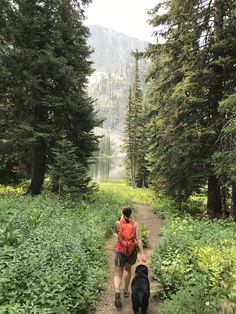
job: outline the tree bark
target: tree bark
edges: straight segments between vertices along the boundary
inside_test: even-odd
[[[136,169],[135,162],[135,158],[131,158],[131,175],[132,187],[135,188],[136,188],[136,176],[135,167]]]
[[[223,9],[223,5],[221,0],[215,0],[214,9],[214,38],[216,42],[218,41],[221,35],[221,31],[223,27],[223,18],[224,14]]]
[[[217,179],[214,175],[210,175],[208,179],[208,192],[207,207],[209,214],[209,218],[218,218],[222,217],[222,209],[221,196],[219,184]]]
[[[33,172],[32,174],[31,183],[28,190],[31,195],[34,196],[39,195],[41,192],[44,180],[46,169],[46,144],[44,140],[40,139],[36,144],[34,148]]]
[[[210,94],[211,114],[211,118],[210,125],[215,127],[213,127],[216,134],[212,136],[211,147],[213,148],[212,155],[217,148],[216,144],[217,138],[218,138],[222,127],[219,120],[219,112],[218,110],[219,102],[222,98],[222,88],[223,84],[222,73],[222,67],[217,64],[213,64],[212,68],[214,80],[210,89]],[[218,218],[222,217],[222,206],[220,185],[215,175],[213,173],[208,176],[208,189],[207,210],[210,218]],[[222,4],[219,0],[215,0],[214,5],[214,39],[215,43],[219,42],[220,38],[223,20],[223,15]],[[218,60],[220,56],[219,51],[214,50],[213,53],[214,62]]]
[[[226,184],[225,183],[222,187],[221,185],[221,195],[222,211],[222,217],[225,219],[229,217],[229,213],[227,205],[227,203],[228,189]]]
[[[236,219],[236,183],[235,181],[232,185],[232,192],[231,203],[231,207],[230,214],[233,219]]]
[[[58,183],[59,179],[59,175],[57,178],[53,177],[52,178],[52,185],[51,192],[57,194],[58,194],[59,190],[59,185]]]

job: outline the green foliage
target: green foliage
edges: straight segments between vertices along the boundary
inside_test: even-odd
[[[236,239],[234,223],[225,221],[211,221],[195,220],[189,216],[185,216],[172,218],[166,221],[166,224],[162,230],[163,237],[159,246],[155,251],[152,258],[152,265],[154,276],[159,282],[161,294],[168,298],[164,305],[164,313],[169,313],[172,307],[172,313],[205,313],[215,313],[215,309],[219,308],[224,298],[233,300],[233,296],[229,294],[228,286],[235,284],[236,264],[236,252],[235,247]],[[192,301],[200,294],[202,294],[198,304]],[[188,296],[190,300],[184,299]]]
[[[19,241],[20,234],[18,229],[15,229],[14,225],[11,223],[3,227],[3,229],[0,229],[0,247],[11,246],[17,245]]]
[[[144,119],[144,114],[143,97],[140,85],[139,72],[139,64],[140,54],[137,50],[132,53],[135,60],[135,66],[134,81],[132,85],[129,89],[129,95],[127,104],[126,108],[125,127],[124,147],[126,155],[126,165],[127,177],[133,188],[138,187],[148,187],[147,176],[147,166],[145,158],[147,145],[146,136],[146,131]]]
[[[0,195],[3,196],[14,196],[18,195],[19,196],[24,194],[25,193],[26,193],[28,185],[28,181],[22,181],[21,184],[15,185],[14,186],[8,185],[1,185],[0,183]]]
[[[56,146],[52,151],[53,163],[49,170],[51,174],[53,183],[57,190],[60,199],[67,194],[77,195],[78,196],[89,191],[88,182],[89,184],[90,179],[87,175],[87,169],[84,165],[80,163],[76,153],[76,148],[71,141],[63,137],[61,140],[57,141]]]
[[[187,201],[177,202],[172,199],[162,197],[154,202],[153,207],[154,212],[161,216],[163,218],[168,218],[178,216],[184,216],[185,214],[189,214],[196,217],[201,217],[204,209],[205,209],[206,205],[206,198],[207,197],[198,195],[199,196],[193,196],[188,200]]]
[[[220,108],[221,112],[227,116],[227,120],[222,130],[222,143],[223,146],[221,151],[216,152],[213,156],[213,164],[215,171],[217,175],[222,181],[224,183],[228,181],[232,182],[236,182],[236,162],[235,164],[236,156],[236,147],[235,143],[236,127],[236,94],[234,93],[226,99],[220,103]]]
[[[1,16],[1,26],[4,25],[0,32],[1,41],[5,44],[4,49],[0,49],[0,94],[1,98],[0,107],[1,160],[3,153],[7,161],[17,161],[14,169],[18,174],[24,172],[24,178],[32,178],[29,191],[33,195],[40,194],[44,181],[45,172],[52,159],[52,149],[55,148],[55,143],[64,135],[71,141],[76,148],[75,152],[79,162],[81,175],[88,167],[89,159],[97,148],[98,138],[92,130],[101,123],[97,118],[93,106],[93,99],[87,95],[86,85],[88,76],[92,73],[91,64],[89,60],[91,50],[86,41],[89,33],[88,28],[84,26],[84,5],[90,2],[85,0],[69,1],[58,1],[50,0],[45,2],[22,0],[5,1],[6,7]],[[2,68],[7,70],[1,72]]]
[[[222,285],[222,287],[219,292],[221,299],[221,308],[225,309],[227,314],[227,310],[232,313],[234,313],[236,310],[236,279],[234,274],[234,277],[228,282],[226,283],[225,281]]]
[[[153,204],[155,197],[153,192],[149,189],[134,189],[130,188],[127,184],[123,183],[101,183],[99,186],[101,191],[106,192],[108,192],[112,194],[117,195],[117,197],[121,197],[122,199],[126,200],[126,203],[130,203],[130,199],[134,203],[145,204],[149,204],[149,205]]]
[[[87,313],[91,312],[102,288],[107,274],[105,243],[107,236],[114,232],[114,223],[120,215],[120,209],[125,204],[129,204],[135,201],[139,202],[143,199],[145,203],[151,203],[154,195],[148,190],[134,189],[124,184],[102,184],[100,190],[92,194],[86,200],[74,202],[68,200],[59,202],[57,198],[46,196],[34,197],[18,195],[23,192],[22,188],[15,189],[8,187],[0,187],[4,195],[0,200],[0,267],[1,271],[0,280],[0,313],[56,313]],[[147,231],[145,227],[144,231],[147,236]]]
[[[235,21],[235,1],[189,1],[163,0],[150,12],[151,16],[150,23],[154,28],[158,43],[149,46],[146,54],[151,60],[149,72],[149,86],[147,94],[149,105],[149,121],[148,128],[149,140],[148,159],[152,185],[157,192],[161,191],[167,196],[179,201],[185,201],[194,193],[199,193],[208,181],[209,194],[207,208],[211,209],[217,217],[225,206],[225,202],[221,196],[219,186],[230,182],[229,174],[235,167],[235,142],[233,138],[235,121],[235,115],[234,110],[236,78],[234,67],[235,59],[236,26]],[[223,170],[225,178],[219,178],[219,173]],[[231,141],[229,134],[225,136],[227,131],[231,131]],[[231,154],[223,155],[230,150]],[[225,103],[221,105],[221,101],[225,99]],[[228,106],[227,110],[220,107]],[[218,153],[222,153],[220,160]],[[213,160],[214,156],[218,160]]]
[[[148,240],[150,232],[145,226],[144,224],[140,224],[139,228],[141,236],[141,239],[144,247],[148,247]]]
[[[3,196],[0,201],[0,243],[1,247],[0,254],[0,313],[64,313],[90,313],[94,307],[95,302],[103,286],[107,273],[105,243],[106,237],[114,231],[114,221],[120,216],[120,209],[124,204],[132,201],[131,194],[127,196],[126,189],[121,187],[121,194],[113,194],[113,188],[119,189],[119,184],[109,190],[105,188],[91,195],[89,199],[80,202],[60,201],[56,198],[42,196],[33,198],[29,196]]]
[[[208,293],[207,288],[204,281],[201,281],[195,287],[189,286],[183,288],[173,295],[171,299],[165,302],[162,309],[162,314],[184,314],[182,313],[194,314],[198,313],[199,314],[216,314],[219,312],[214,305],[208,301]]]
[[[12,161],[8,160],[4,159],[6,158],[1,158],[0,161],[0,184],[15,184],[19,183],[19,178],[14,168]]]

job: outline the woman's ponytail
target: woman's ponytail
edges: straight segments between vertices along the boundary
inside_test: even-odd
[[[130,218],[132,211],[131,207],[127,206],[124,206],[122,209],[122,213],[124,217],[126,223],[129,223],[130,219]]]

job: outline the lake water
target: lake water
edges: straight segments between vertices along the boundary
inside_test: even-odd
[[[101,157],[101,156],[94,159],[96,160],[95,164],[92,165],[90,169],[90,174],[94,181],[101,182],[99,181],[107,182],[118,179],[125,179],[125,175],[124,158],[122,157]]]

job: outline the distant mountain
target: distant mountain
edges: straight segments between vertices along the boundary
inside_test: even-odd
[[[95,71],[89,79],[88,90],[89,95],[96,99],[95,108],[100,118],[104,119],[103,128],[96,130],[100,134],[104,134],[104,137],[100,144],[100,151],[97,157],[97,161],[92,170],[92,175],[96,180],[119,178],[124,177],[124,166],[122,149],[123,125],[124,123],[125,109],[128,99],[129,87],[132,83],[134,78],[134,59],[130,53],[135,50],[144,51],[148,43],[100,26],[95,25],[90,27],[91,36],[89,37],[88,44],[93,47],[94,51],[91,57],[94,64]],[[140,79],[142,85],[147,67],[147,64],[143,59],[140,63]]]
[[[97,71],[108,72],[112,72],[118,70],[125,63],[130,59],[130,53],[134,50],[139,49],[137,50],[143,51],[147,47],[148,43],[128,36],[126,35],[104,27],[96,25],[89,26],[91,35],[88,40],[89,45],[93,47],[95,50],[92,56],[94,62],[94,66]]]
[[[99,117],[104,119],[103,128],[111,133],[117,132],[121,134],[123,129],[123,123],[125,112],[125,107],[127,102],[129,86],[132,84],[134,73],[134,59],[131,55],[131,52],[137,49],[140,51],[144,51],[148,43],[100,26],[95,25],[90,27],[90,31],[91,35],[88,42],[93,48],[94,52],[92,55],[93,66],[96,70],[89,79],[89,84],[88,89],[90,96],[97,99],[96,108]],[[147,65],[145,61],[140,61],[140,73],[141,85],[144,80]]]

